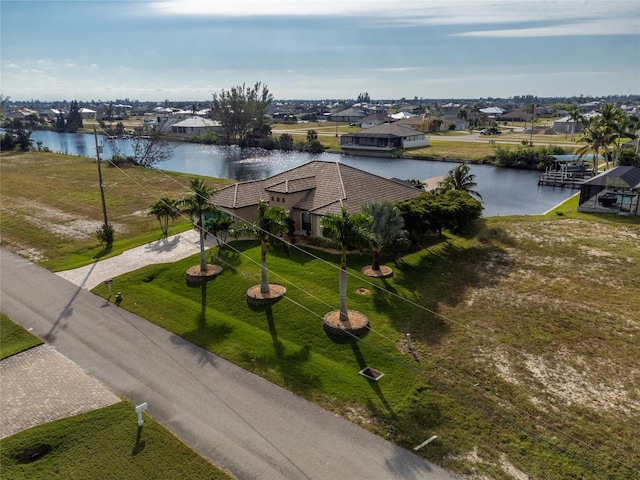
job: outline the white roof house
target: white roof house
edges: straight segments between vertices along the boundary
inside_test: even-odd
[[[171,129],[172,133],[184,135],[188,136],[199,135],[218,130],[221,126],[220,122],[196,116],[191,117],[186,119],[172,124]]]

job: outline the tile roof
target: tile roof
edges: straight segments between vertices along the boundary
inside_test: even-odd
[[[339,212],[342,204],[351,212],[358,212],[366,202],[378,200],[386,200],[394,202],[404,201],[417,196],[423,191],[395,180],[382,177],[338,162],[312,161],[263,180],[238,183],[220,190],[212,199],[213,203],[222,208],[235,209],[258,204],[259,200],[268,200],[271,193],[284,193],[307,192],[297,203],[294,208],[322,215]]]

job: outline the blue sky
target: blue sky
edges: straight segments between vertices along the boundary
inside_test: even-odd
[[[368,92],[372,99],[509,97],[519,95],[550,96],[640,94],[640,0],[402,0],[183,0],[155,1],[89,0],[0,0],[1,54],[0,92],[14,99],[68,100],[210,100],[212,94],[239,84],[260,81],[279,99],[355,98],[360,92]]]

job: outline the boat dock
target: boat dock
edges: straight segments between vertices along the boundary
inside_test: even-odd
[[[538,185],[553,186],[571,188],[580,188],[581,186],[588,178],[577,177],[565,171],[549,171],[539,175],[538,181]]]

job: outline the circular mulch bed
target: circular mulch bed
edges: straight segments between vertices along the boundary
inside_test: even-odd
[[[356,290],[356,294],[357,293],[361,295],[368,295],[372,292],[366,288],[361,287]]]
[[[342,337],[349,337],[352,335],[360,336],[366,333],[369,329],[369,321],[367,317],[360,312],[352,310],[348,310],[348,321],[344,322],[340,320],[340,310],[335,310],[326,314],[323,319],[323,328],[328,335]]]
[[[189,268],[186,272],[186,280],[187,284],[196,284],[207,281],[215,277],[221,272],[222,268],[218,265],[207,264],[207,271],[201,271],[200,264]]]
[[[370,265],[362,268],[361,272],[369,277],[380,278],[388,278],[393,276],[393,270],[389,267],[382,265],[380,266],[380,270],[374,270]]]
[[[249,288],[246,293],[246,299],[249,304],[258,306],[271,304],[276,302],[282,298],[286,292],[286,288],[284,286],[276,284],[269,284],[269,292],[263,293],[260,285],[255,285]]]

